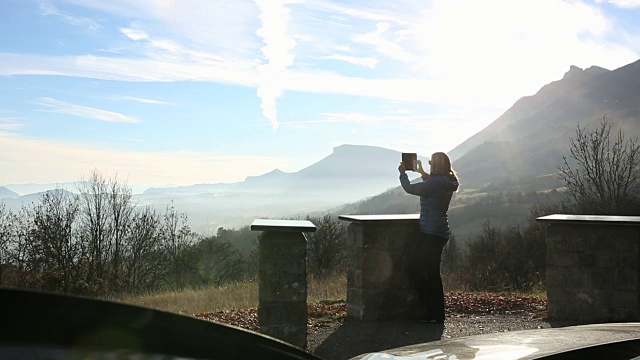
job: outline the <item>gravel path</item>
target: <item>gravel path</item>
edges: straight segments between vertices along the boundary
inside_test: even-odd
[[[343,360],[367,352],[372,352],[424,342],[481,334],[552,327],[549,323],[529,313],[521,313],[491,314],[484,315],[468,314],[449,314],[444,324],[426,324],[415,321],[401,321],[366,323],[354,321],[342,323],[337,322],[329,324],[325,327],[311,330],[308,336],[307,350],[327,360]]]
[[[445,298],[446,302],[446,319],[444,324],[427,324],[412,320],[365,322],[349,319],[346,315],[346,301],[323,301],[309,305],[309,322],[307,340],[307,350],[326,360],[345,360],[360,354],[379,351],[426,342],[483,334],[563,326],[559,324],[552,325],[544,319],[547,307],[546,300],[539,297],[510,294],[475,293],[447,293]],[[227,310],[197,314],[196,317],[225,323],[245,328],[254,331],[259,331],[257,309]]]

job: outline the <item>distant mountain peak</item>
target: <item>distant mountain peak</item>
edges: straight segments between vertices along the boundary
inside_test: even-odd
[[[375,146],[367,145],[342,144],[333,148],[333,155],[356,155],[362,153],[368,153],[373,150],[375,151],[381,149],[381,148]]]
[[[581,76],[584,71],[583,69],[577,66],[573,65],[571,65],[569,71],[568,71],[564,74],[563,79],[567,79],[572,77]]]
[[[280,179],[288,175],[290,175],[278,169],[274,169],[274,170],[264,174],[256,176],[250,176],[246,178],[245,177],[245,182],[249,182],[254,181],[261,179],[263,180],[268,179]]]
[[[564,74],[563,79],[572,79],[583,78],[586,74],[590,77],[600,75],[611,71],[601,67],[595,66],[591,66],[587,69],[583,69],[575,65],[571,65],[569,70]]]
[[[591,66],[585,70],[586,73],[595,74],[593,75],[598,75],[610,72],[610,70],[597,66]]]
[[[356,148],[358,146],[356,145],[347,144],[343,144],[333,148],[333,152],[334,154],[352,150]]]

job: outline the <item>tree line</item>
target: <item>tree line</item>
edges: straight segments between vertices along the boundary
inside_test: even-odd
[[[190,230],[187,215],[178,213],[170,203],[164,213],[145,206],[136,206],[131,189],[114,178],[110,180],[95,170],[89,177],[78,183],[78,195],[59,189],[43,193],[38,203],[24,205],[17,213],[0,204],[0,285],[76,294],[110,296],[117,294],[149,292],[165,289],[180,289],[193,286],[218,285],[225,282],[243,280],[249,276],[248,262],[238,250],[218,236],[202,237]]]
[[[258,272],[257,239],[260,234],[250,230],[248,226],[236,230],[219,228],[215,236],[201,236],[190,229],[187,215],[177,212],[171,203],[163,212],[148,206],[138,206],[133,197],[131,188],[113,178],[108,178],[96,171],[77,184],[77,194],[61,189],[44,192],[38,202],[23,206],[19,211],[11,211],[0,201],[0,286],[23,288],[64,293],[108,297],[130,294],[224,285],[229,283],[256,280]],[[316,218],[306,217],[317,226],[317,232],[308,235],[308,271],[311,276],[326,276],[346,269],[346,228],[330,213]]]

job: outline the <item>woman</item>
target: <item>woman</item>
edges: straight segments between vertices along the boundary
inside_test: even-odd
[[[420,238],[410,243],[410,251],[409,268],[411,277],[425,312],[419,316],[421,321],[443,323],[445,316],[443,287],[440,272],[440,262],[442,251],[450,235],[447,214],[448,209],[453,192],[457,191],[459,184],[458,180],[451,166],[451,162],[447,154],[439,151],[431,155],[429,174],[425,172],[419,159],[417,169],[422,174],[422,182],[411,183],[406,173],[405,163],[401,162],[399,168],[401,185],[407,193],[420,196],[420,215],[419,222]]]

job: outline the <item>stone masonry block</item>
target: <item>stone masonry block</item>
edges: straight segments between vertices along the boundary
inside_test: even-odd
[[[356,304],[347,302],[347,317],[360,320],[363,320],[364,309],[362,305],[360,304]]]
[[[300,347],[306,347],[306,340],[308,313],[306,302],[282,302],[260,301],[258,312],[258,319],[260,327],[260,332],[266,335],[274,337]]]
[[[605,290],[605,291],[597,289],[590,289],[589,291],[585,291],[580,294],[588,294],[592,300],[591,304],[595,307],[606,308],[610,308],[613,303],[614,294],[614,290]]]
[[[271,325],[298,325],[302,324],[306,325],[308,314],[306,301],[302,302],[288,302],[266,301],[262,301],[259,305],[259,311],[258,316],[260,324]]]
[[[363,293],[362,289],[351,288],[347,288],[347,303],[350,304],[354,304],[360,306],[363,304]]]
[[[627,290],[632,291],[638,289],[638,269],[618,268],[613,270],[614,273],[613,278],[614,284],[613,286],[615,290]]]
[[[554,267],[547,267],[546,274],[546,286],[551,288],[556,287],[567,287],[567,281],[566,276],[562,268]]]
[[[636,268],[638,265],[638,255],[637,251],[623,251],[618,253],[618,264],[623,268]]]
[[[388,287],[394,271],[394,261],[387,252],[376,250],[368,250],[365,254],[365,259],[363,269],[363,287],[370,287],[374,289],[384,288]]]
[[[360,269],[349,268],[347,272],[347,287],[350,288],[354,288],[361,289],[362,287],[363,282],[362,277],[362,270]]]
[[[582,268],[591,268],[595,266],[596,264],[596,258],[595,254],[591,253],[580,253],[579,256],[579,267]]]
[[[562,267],[575,267],[579,266],[580,262],[580,253],[572,252],[564,250],[553,251],[547,250],[547,264],[551,266]]]
[[[616,251],[626,252],[633,253],[637,253],[638,245],[636,239],[632,235],[634,234],[626,233],[622,233],[617,237],[615,239],[614,246]]]
[[[301,279],[300,281],[291,282],[275,281],[259,281],[259,297],[260,301],[278,301],[301,302],[306,302],[307,294],[307,286],[306,281]]]
[[[588,272],[590,281],[590,286],[595,289],[602,291],[608,291],[612,290],[614,285],[613,278],[613,272],[606,270],[596,268],[584,269]]]
[[[347,248],[352,250],[359,249],[363,247],[363,225],[358,223],[350,223],[347,228]]]
[[[596,267],[603,269],[614,269],[618,264],[618,257],[616,252],[612,249],[605,249],[599,251],[596,255]]]
[[[589,274],[582,269],[578,268],[565,268],[564,272],[566,280],[566,284],[567,288],[572,289],[582,289],[587,288],[590,283],[589,276]]]
[[[635,312],[635,316],[638,317],[639,294],[636,292],[631,290],[629,291],[616,290],[612,292],[612,300],[611,302],[614,308],[620,309],[624,308],[631,309]]]

